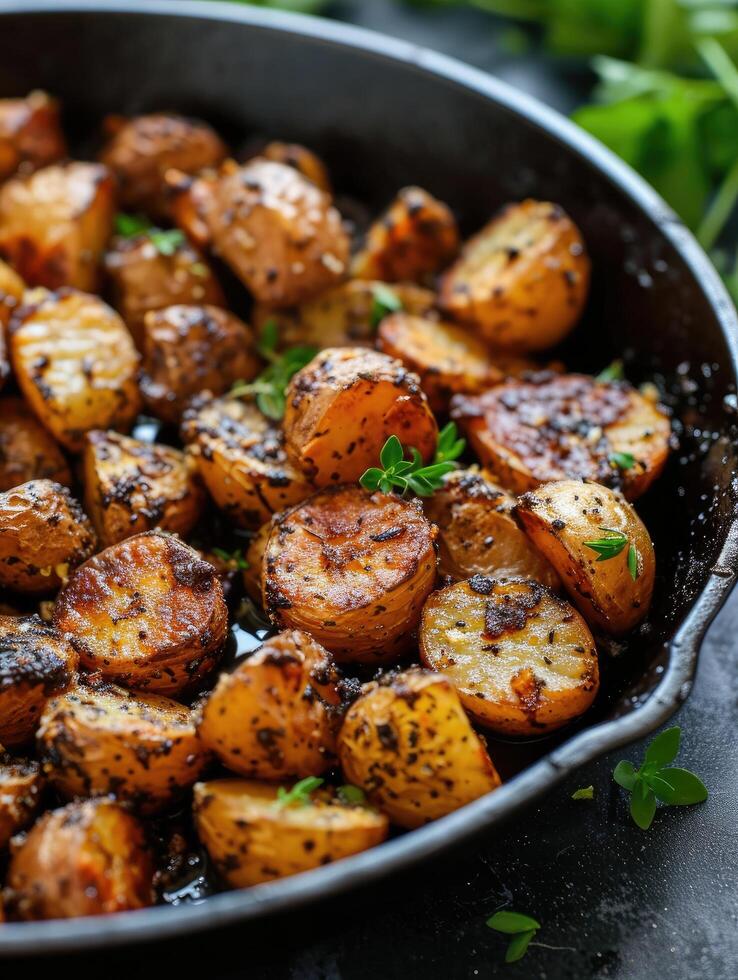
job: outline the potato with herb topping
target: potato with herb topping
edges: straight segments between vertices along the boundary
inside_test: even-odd
[[[0,491],[8,490],[30,481],[46,479],[69,486],[72,481],[69,466],[58,445],[44,427],[39,423],[20,398],[7,396],[0,399]]]
[[[43,788],[43,779],[38,762],[22,759],[16,759],[4,754],[0,745],[0,852],[7,846],[12,836],[29,824],[40,807]]]
[[[17,171],[27,174],[64,158],[68,152],[60,121],[60,109],[58,101],[42,91],[33,91],[23,98],[10,98],[0,99],[0,180],[5,180]]]

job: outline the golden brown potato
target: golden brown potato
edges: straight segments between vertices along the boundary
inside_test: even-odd
[[[153,863],[146,847],[143,828],[135,818],[115,802],[103,799],[72,803],[43,815],[12,855],[7,878],[6,905],[12,919],[25,920],[53,919],[105,914],[142,908],[152,904]]]
[[[287,165],[295,169],[323,191],[331,194],[331,185],[329,175],[324,163],[317,155],[307,148],[299,144],[272,141],[260,148],[257,157]]]
[[[324,794],[301,805],[281,805],[277,795],[280,788],[272,784],[236,779],[225,779],[195,784],[193,809],[198,834],[223,880],[233,888],[246,887],[320,867],[380,844],[388,835],[387,817],[367,807],[342,805]]]
[[[3,755],[0,747],[0,851],[6,847],[11,837],[30,823],[40,807],[43,785],[43,779],[37,762],[12,758]]]
[[[96,164],[74,162],[46,167],[29,176],[11,178],[0,189],[0,257],[6,259],[29,286],[42,286],[52,289],[69,286],[92,292],[98,288],[100,258],[112,230],[114,210],[114,181],[107,168]]]
[[[572,221],[558,205],[529,200],[506,207],[463,247],[460,257],[443,276],[440,293],[440,304],[452,318],[471,324],[494,349],[523,352],[543,350],[560,342],[570,331],[579,317],[587,297],[590,265],[580,233]]]
[[[143,234],[130,238],[115,238],[105,257],[105,267],[112,284],[114,305],[121,315],[139,348],[143,347],[144,317],[147,312],[179,304],[208,304],[225,307],[225,298],[218,282],[202,253],[186,241],[176,244],[171,254],[160,251],[148,235]]]
[[[70,570],[90,556],[96,547],[96,537],[92,526],[82,509],[66,487],[48,480],[33,480],[0,494],[0,586],[22,593],[44,594],[55,590],[65,581]]]
[[[219,660],[227,630],[227,612],[221,585],[214,568],[200,558],[197,552],[172,535],[154,531],[138,535],[105,549],[75,571],[59,595],[54,608],[54,625],[72,641],[85,667],[116,683],[165,695],[179,695],[197,686]]]
[[[387,211],[368,230],[365,243],[352,262],[352,275],[359,278],[382,280],[388,282],[402,281],[425,282],[452,260],[459,249],[459,236],[455,219],[449,208],[420,187],[411,186],[401,189]]]
[[[427,666],[443,672],[456,689],[464,707],[474,720],[502,734],[530,735],[560,727],[583,713],[595,698],[599,684],[597,653],[592,636],[582,617],[571,606],[537,582],[522,579],[503,582],[480,575],[433,593],[424,607],[420,633],[420,657]]]
[[[246,559],[248,566],[243,572],[243,583],[247,593],[257,606],[261,606],[263,601],[263,567],[266,548],[272,528],[272,523],[270,519],[262,525],[253,537],[246,553]]]
[[[396,435],[405,447],[415,447],[427,463],[435,453],[438,432],[435,419],[416,375],[407,371],[402,363],[381,353],[358,348],[330,348],[321,352],[305,367],[294,375],[287,390],[284,426],[287,451],[294,463],[302,469],[316,486],[356,482],[367,468],[378,465],[380,451],[389,436]]]
[[[533,489],[542,483],[569,478],[588,478],[604,484],[621,486],[629,500],[640,496],[663,470],[669,450],[670,422],[659,408],[624,382],[604,382],[579,374],[553,376],[542,374],[524,381],[511,381],[476,396],[457,396],[452,402],[451,415],[460,422],[478,456],[506,488],[518,493]]]
[[[182,434],[195,456],[206,487],[218,506],[240,527],[257,528],[275,512],[305,499],[313,489],[304,476],[287,458],[282,430],[264,416],[253,403],[234,398],[212,399],[205,396],[195,400],[183,416]]]
[[[321,491],[275,519],[264,557],[264,607],[277,627],[302,629],[322,644],[340,661],[377,663],[390,660],[411,646],[423,603],[435,584],[436,560],[434,545],[437,529],[424,518],[419,501],[405,501],[394,495],[370,494],[357,486],[342,486]]]
[[[204,210],[214,248],[250,290],[256,300],[276,306],[287,306],[301,302],[338,281],[345,274],[349,251],[349,241],[337,210],[332,206],[330,197],[290,166],[265,160],[256,160],[231,172],[222,174],[215,185],[211,204]]]
[[[172,168],[168,170],[165,176],[171,219],[186,235],[195,246],[205,249],[211,242],[211,230],[206,216],[214,204],[216,186],[220,174],[233,171],[237,165],[232,161],[227,161],[217,170],[209,168],[194,176]]]
[[[423,502],[426,517],[438,526],[439,574],[455,581],[467,579],[479,574],[501,579],[522,577],[537,580],[554,590],[561,588],[560,579],[553,567],[533,544],[515,520],[514,511],[516,500],[480,473],[473,470],[451,472],[445,479],[443,486]]]
[[[3,745],[13,747],[25,744],[33,738],[39,718],[49,697],[62,691],[72,682],[79,659],[73,648],[50,627],[43,624],[38,616],[24,617],[2,615],[0,619],[0,739]]]
[[[646,614],[651,603],[655,571],[655,554],[648,531],[630,504],[617,492],[597,484],[567,480],[547,484],[538,491],[527,492],[519,501],[518,514],[531,539],[555,567],[572,598],[589,622],[609,633],[622,634],[632,629]],[[588,547],[586,542],[601,543],[599,548]]]
[[[7,263],[0,260],[0,338],[3,333],[3,328],[8,326],[12,312],[16,309],[22,299],[25,288],[25,284],[21,278]]]
[[[120,197],[123,207],[142,211],[154,218],[168,217],[169,213],[167,189],[164,177],[167,170],[173,168],[188,174],[195,174],[202,169],[218,165],[226,156],[227,148],[212,128],[204,122],[172,114],[158,113],[138,116],[129,120],[119,117],[108,117],[104,125],[110,137],[99,158],[116,176],[120,190]]]
[[[65,290],[55,294],[46,293],[36,297],[37,302],[20,310],[12,322],[10,349],[13,367],[20,387],[31,408],[42,423],[62,445],[73,451],[82,451],[85,432],[98,428],[127,428],[136,416],[141,404],[136,378],[139,358],[130,335],[119,315],[97,297],[74,290]]]
[[[205,495],[197,473],[196,463],[189,455],[165,445],[144,442],[113,432],[93,431],[87,434],[83,459],[84,503],[95,527],[102,546],[107,547],[143,531],[159,528],[186,537],[199,519],[205,504]]]
[[[67,152],[64,136],[61,128],[58,102],[42,91],[34,91],[24,98],[0,99],[0,180],[6,179],[18,170],[28,173],[64,158]]]
[[[45,774],[54,788],[66,799],[112,795],[121,802],[129,802],[142,814],[157,813],[176,802],[198,778],[208,761],[208,753],[198,738],[191,710],[171,699],[151,694],[132,693],[114,685],[106,684],[94,686],[78,686],[49,701],[41,718],[37,734],[37,745]]]
[[[252,334],[248,326],[230,312],[211,306],[192,306],[178,305],[147,313],[144,322],[143,351],[143,369],[140,384],[145,403],[156,416],[172,423],[178,423],[186,406],[194,395],[206,390],[215,395],[222,395],[238,380],[249,381],[260,371],[261,363],[255,352]]]
[[[8,490],[33,480],[46,479],[66,485],[71,484],[71,474],[66,460],[55,441],[36,419],[21,398],[6,396],[0,400],[0,491]]]
[[[400,673],[392,673],[364,687],[364,693],[348,708],[338,741],[340,762],[347,781],[362,788],[373,802],[398,826],[414,828],[452,812],[499,786],[500,779],[483,743],[473,730],[449,679],[439,674],[414,668]]]

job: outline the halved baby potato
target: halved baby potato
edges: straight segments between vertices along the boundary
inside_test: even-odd
[[[227,614],[222,587],[214,568],[175,536],[152,530],[107,548],[74,571],[54,606],[54,626],[70,639],[86,668],[115,683],[164,695],[180,695],[196,686],[218,662],[226,638]]]
[[[501,484],[516,493],[534,489],[542,483],[570,478],[586,478],[605,484],[620,486],[628,499],[634,499],[644,493],[662,471],[669,453],[670,423],[668,417],[654,404],[626,383],[601,381],[581,374],[550,375],[542,374],[523,381],[511,381],[475,396],[458,396],[452,401],[451,414],[460,424],[482,462],[494,473]]]
[[[296,874],[337,861],[380,844],[387,837],[388,823],[385,816],[368,807],[342,805],[324,792],[301,805],[282,804],[278,797],[279,787],[273,784],[236,779],[223,779],[195,784],[193,810],[198,835],[223,880],[232,887],[241,888]]]
[[[234,671],[222,674],[203,707],[198,733],[204,745],[211,749],[228,769],[241,775],[269,780],[320,775],[335,762],[334,722],[340,700],[336,687],[339,675],[327,651],[306,634],[298,630],[290,630],[269,638],[257,652],[241,662]]]
[[[26,174],[66,157],[67,149],[61,125],[59,103],[43,91],[32,91],[26,97],[0,99],[0,180],[4,180],[19,170]]]
[[[34,480],[48,480],[69,486],[73,480],[67,461],[53,438],[37,420],[23,400],[17,397],[7,396],[0,399],[0,491],[5,491]]]
[[[446,677],[429,671],[413,668],[400,673],[391,673],[365,686],[364,693],[348,708],[338,741],[340,762],[347,781],[362,788],[376,806],[400,827],[414,828],[452,812],[499,786],[500,779],[482,741],[472,728],[453,687]]]
[[[416,375],[408,372],[401,362],[384,354],[359,348],[329,348],[321,352],[304,368],[294,375],[287,390],[284,426],[287,450],[295,465],[301,467],[315,486],[356,482],[367,468],[377,465],[381,449],[389,436],[396,435],[405,447],[415,447],[427,463],[435,452],[438,431],[435,419]]]
[[[556,345],[570,332],[581,314],[588,292],[590,265],[579,230],[558,204],[528,200],[506,207],[463,246],[460,256],[442,278],[439,303],[451,317],[474,326],[494,349],[525,352],[542,350]]]
[[[571,597],[591,624],[609,633],[622,634],[632,629],[647,614],[653,593],[655,570],[654,548],[647,530],[631,505],[617,492],[598,484],[567,480],[548,484],[520,497],[517,512],[531,539],[557,570]],[[591,548],[588,544],[599,544],[599,548]]]
[[[275,519],[264,557],[264,605],[273,622],[281,629],[303,629],[329,650],[339,662],[377,663],[391,660],[412,645],[422,606],[435,583],[436,559],[434,544],[437,531],[424,517],[420,503],[381,493],[370,494],[356,485],[325,489]]]
[[[38,762],[22,759],[16,759],[2,754],[2,747],[0,747],[0,852],[6,847],[12,836],[29,824],[40,807],[43,787],[43,779]]]

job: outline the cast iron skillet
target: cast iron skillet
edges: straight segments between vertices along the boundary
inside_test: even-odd
[[[62,98],[72,136],[93,130],[104,113],[170,108],[207,117],[235,141],[254,133],[302,141],[326,157],[337,186],[378,210],[402,184],[419,183],[455,207],[465,233],[480,226],[500,203],[529,195],[562,203],[583,230],[593,258],[594,282],[587,315],[563,355],[570,365],[596,372],[614,356],[625,356],[630,380],[656,379],[678,412],[681,444],[659,484],[639,506],[656,542],[659,575],[651,618],[626,647],[603,650],[603,695],[581,724],[533,747],[535,761],[494,793],[437,822],[337,864],[245,891],[218,894],[201,904],[157,908],[110,917],[0,926],[0,953],[50,952],[172,936],[283,910],[378,879],[499,824],[588,760],[651,732],[675,711],[689,692],[703,633],[731,588],[738,563],[738,524],[734,478],[738,326],[733,306],[705,255],[661,199],[607,150],[552,111],[486,75],[447,58],[389,38],[319,20],[218,3],[34,0],[0,5],[0,96],[19,95],[40,86]],[[505,743],[492,748],[494,759],[524,760],[532,750]]]

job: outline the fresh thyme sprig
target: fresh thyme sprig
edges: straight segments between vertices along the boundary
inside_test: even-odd
[[[405,459],[405,450],[396,435],[389,436],[380,453],[381,467],[372,467],[366,470],[360,479],[360,484],[372,493],[378,489],[387,494],[398,488],[403,495],[409,490],[421,497],[426,497],[442,486],[444,476],[456,468],[455,460],[461,455],[465,446],[465,440],[457,437],[457,428],[455,422],[449,422],[438,435],[436,452],[432,463],[424,467],[422,457],[416,448],[410,448],[411,460]]]
[[[318,777],[310,776],[299,781],[289,790],[285,790],[284,787],[279,787],[274,805],[280,807],[293,806],[306,806],[310,801],[311,794],[324,783],[323,779]]]
[[[489,928],[507,935],[511,936],[505,956],[505,963],[511,963],[516,962],[524,956],[531,941],[540,928],[540,923],[530,916],[508,910],[500,910],[490,917],[486,923]]]
[[[115,217],[115,233],[122,237],[130,238],[145,234],[160,254],[167,256],[172,256],[185,241],[184,233],[179,229],[170,229],[164,230],[152,225],[150,221],[141,215],[132,215],[124,213],[118,213]]]
[[[608,382],[624,380],[624,367],[622,359],[615,359],[611,364],[606,367],[596,376],[595,380],[601,382]]]
[[[230,552],[225,549],[218,547],[211,547],[212,553],[225,562],[229,564],[233,564],[238,570],[245,570],[249,568],[249,564],[243,554],[243,548],[237,548]]]
[[[609,560],[619,555],[628,543],[628,537],[624,532],[611,528],[601,527],[598,529],[603,532],[603,537],[584,542],[584,546],[598,553],[597,562]],[[628,571],[634,582],[639,578],[639,555],[636,546],[632,543],[628,545],[627,560]]]
[[[403,303],[395,291],[383,283],[375,283],[372,287],[372,304],[370,316],[371,320],[371,327],[375,332],[383,318],[391,313],[403,310]]]
[[[631,469],[635,464],[635,458],[632,453],[624,452],[612,452],[609,457],[609,462],[618,469],[625,470]]]

